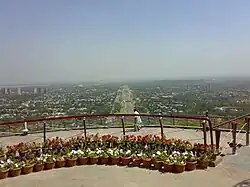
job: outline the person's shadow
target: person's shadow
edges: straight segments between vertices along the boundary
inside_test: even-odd
[[[249,179],[242,181],[233,186],[234,187],[250,187],[250,179]]]

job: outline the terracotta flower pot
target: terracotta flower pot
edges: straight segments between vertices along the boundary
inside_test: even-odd
[[[121,157],[121,159],[122,165],[126,166],[127,164],[128,166],[131,161],[133,159],[130,157]]]
[[[174,167],[174,171],[177,173],[181,173],[185,171],[185,164],[175,164]]]
[[[76,166],[77,158],[70,158],[72,159],[67,159],[66,164],[67,167],[71,167]]]
[[[192,171],[196,169],[197,161],[189,162],[188,160],[186,163],[186,168],[185,166],[186,171]]]
[[[35,164],[34,167],[34,172],[38,172],[43,170],[45,166],[45,164],[43,163],[38,163],[40,164]]]
[[[93,164],[97,164],[99,160],[99,157],[97,156],[95,157],[90,157],[89,159],[89,163],[93,165]]]
[[[88,163],[89,159],[89,157],[79,157],[78,160],[80,165],[86,165]]]
[[[143,167],[146,168],[150,168],[152,163],[152,160],[149,158],[144,158],[142,159],[143,165]]]
[[[132,161],[131,166],[135,167],[139,167],[142,161],[140,158],[132,158]]]
[[[14,169],[10,169],[9,171],[9,175],[12,177],[16,177],[20,175],[21,173],[21,168],[16,168]]]
[[[4,169],[6,170],[0,170],[0,179],[4,179],[8,177],[9,173],[9,169]]]
[[[55,167],[57,168],[61,168],[65,166],[66,164],[66,160],[56,160]]]
[[[45,162],[45,169],[48,170],[53,169],[55,166],[55,162]]]
[[[115,165],[119,164],[120,160],[120,157],[116,157],[112,156],[110,157],[111,159],[111,164],[114,165]]]
[[[161,161],[154,160],[153,163],[155,169],[160,170],[162,168],[163,162]]]
[[[201,169],[207,169],[209,164],[209,162],[207,161],[200,161],[198,165],[198,168]]]
[[[163,167],[165,172],[173,172],[174,168],[174,164],[172,163],[163,163]]]
[[[33,172],[34,164],[33,164],[29,166],[24,166],[22,169],[22,174],[31,174],[29,173]]]
[[[101,156],[100,159],[100,164],[108,164],[109,160],[109,157],[107,156]]]

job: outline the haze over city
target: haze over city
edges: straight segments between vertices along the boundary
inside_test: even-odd
[[[34,1],[28,0],[22,1],[15,0],[1,2],[0,10],[1,24],[0,36],[1,40],[0,47],[0,84],[23,84],[57,82],[62,82],[136,80],[187,77],[212,76],[246,76],[250,67],[248,51],[250,47],[250,14],[249,10],[250,2],[245,0],[237,1],[230,0],[208,1],[191,0],[187,1],[174,0],[164,1],[105,1],[64,1],[54,0]]]

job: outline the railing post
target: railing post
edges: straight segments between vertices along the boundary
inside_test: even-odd
[[[164,138],[164,133],[163,128],[162,117],[160,117],[159,120],[161,132],[161,137]]]
[[[125,127],[124,120],[124,116],[122,116],[121,120],[123,132],[123,136],[125,136]]]
[[[43,122],[43,137],[45,143],[46,141],[46,122]]]
[[[232,154],[235,154],[236,152],[236,137],[237,129],[237,125],[234,121],[232,124],[232,134],[233,140],[232,144],[233,142],[232,150]]]
[[[84,137],[86,140],[87,135],[86,130],[86,118],[84,116],[83,120],[84,132]]]
[[[248,116],[247,118],[246,121],[247,119],[246,124],[247,122],[246,127],[246,146],[249,146],[249,134],[250,126],[250,122],[249,124],[250,120]]]
[[[206,122],[204,119],[202,122],[203,131],[204,139],[204,143],[206,146],[207,142],[207,138],[206,127]]]
[[[218,153],[219,152],[220,144],[220,139],[221,131],[219,129],[215,129],[215,133],[216,143],[216,152]]]

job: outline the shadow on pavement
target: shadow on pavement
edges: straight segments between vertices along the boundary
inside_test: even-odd
[[[250,187],[250,179],[249,179],[242,181],[233,186],[234,187]]]

